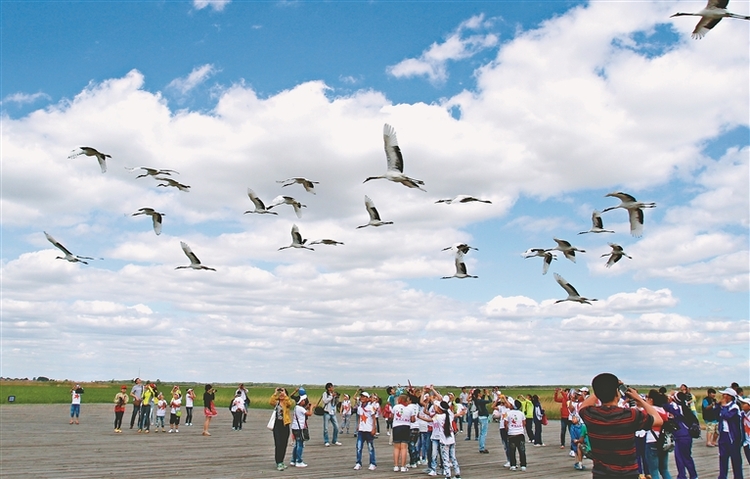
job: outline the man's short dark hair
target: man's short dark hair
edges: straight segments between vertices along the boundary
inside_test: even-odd
[[[710,393],[716,394],[717,391],[715,389],[711,388],[710,387],[707,391],[708,394],[712,394]]]
[[[616,396],[619,383],[619,379],[614,374],[608,373],[601,373],[592,380],[592,387],[597,398],[603,403],[607,403],[613,401]]]

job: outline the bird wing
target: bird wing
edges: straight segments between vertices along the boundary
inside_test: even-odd
[[[706,8],[718,8],[723,9],[727,8],[729,1],[730,0],[708,0],[708,2]]]
[[[71,252],[65,248],[65,247],[46,232],[44,232],[45,235],[49,242],[59,249],[64,253],[67,255],[73,256]]]
[[[561,276],[555,272],[554,276],[559,285],[571,296],[576,296],[580,297],[580,296],[574,287],[569,283]]]
[[[365,196],[365,203],[366,209],[370,217],[371,221],[380,221],[381,219],[377,210],[372,200],[367,196]]]
[[[298,244],[300,245],[304,243],[298,228],[296,224],[294,224],[291,230],[291,232],[292,240],[293,244]]]
[[[82,155],[84,154],[84,151],[80,149],[76,149],[78,150],[72,150],[68,157],[66,158],[71,159],[72,159]]]
[[[395,170],[403,174],[403,159],[397,140],[395,129],[390,124],[385,124],[383,129],[384,147],[387,159],[387,170]]]
[[[623,251],[622,245],[621,247],[620,245],[613,243],[608,243],[611,248],[612,248],[613,252],[618,253],[622,253]]]
[[[191,264],[200,265],[201,263],[197,256],[193,253],[190,247],[186,243],[182,242],[180,242],[181,247],[183,251],[188,258],[191,262]]]
[[[559,247],[564,248],[569,248],[572,246],[571,245],[568,241],[555,238],[553,238],[554,241],[558,243]]]
[[[636,200],[633,196],[626,193],[620,192],[614,192],[606,195],[604,196],[607,197],[615,197],[619,199],[623,202],[635,202]]]
[[[101,169],[101,173],[106,173],[107,169],[106,161],[105,160],[105,156],[101,154],[97,154],[96,156]]]
[[[468,275],[466,265],[464,261],[463,260],[463,255],[461,254],[457,254],[455,259],[455,263],[456,269],[457,274]]]
[[[162,214],[161,214],[157,212],[153,212],[153,214],[151,214],[154,232],[157,234],[155,235],[160,235],[162,230]]]
[[[629,209],[629,220],[630,224],[631,234],[636,237],[641,237],[643,230],[644,214],[642,209],[638,208],[636,209]]]
[[[248,188],[247,193],[252,202],[255,206],[257,210],[265,210],[266,208],[263,202],[258,197],[252,189]]]
[[[603,229],[603,223],[600,212],[596,210],[592,213],[592,224],[594,228]]]
[[[553,254],[549,252],[548,252],[544,254],[543,259],[544,257],[543,266],[543,275],[546,275],[548,271],[550,265],[553,259],[555,258]]]
[[[706,34],[722,20],[722,17],[715,18],[707,17],[701,17],[694,30],[692,33],[692,37],[695,39],[703,38]]]

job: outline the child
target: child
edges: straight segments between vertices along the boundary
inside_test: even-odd
[[[576,462],[573,467],[577,470],[585,470],[585,466],[582,465],[582,459],[590,450],[590,445],[586,425],[580,421],[580,417],[574,414],[571,418],[571,440],[576,446]]]
[[[120,392],[116,394],[114,401],[115,401],[115,405],[114,410],[115,414],[114,427],[114,433],[121,433],[122,420],[125,410],[125,406],[127,403],[129,398],[127,394],[127,386],[123,385]]]
[[[163,432],[167,432],[165,430],[165,419],[167,404],[162,393],[159,393],[157,397],[158,401],[156,405],[156,413],[155,432],[157,432],[160,424]]]
[[[188,426],[193,426],[192,422],[193,404],[196,395],[193,389],[189,388],[186,393],[186,400],[185,404],[186,408],[186,420],[185,424]]]
[[[181,411],[181,406],[182,402],[181,397],[179,390],[173,392],[173,396],[172,400],[170,404],[170,433],[174,432],[177,433],[179,432],[179,426]]]
[[[349,434],[350,420],[352,412],[352,407],[349,395],[344,393],[343,400],[340,404],[340,410],[342,419],[341,430],[348,434]]]

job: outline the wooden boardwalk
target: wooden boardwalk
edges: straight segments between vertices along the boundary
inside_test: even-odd
[[[270,411],[252,409],[243,431],[232,431],[231,414],[225,409],[212,421],[210,438],[202,436],[202,408],[196,408],[195,426],[182,426],[177,434],[151,433],[147,435],[128,429],[131,405],[125,415],[125,428],[122,434],[112,433],[113,406],[100,404],[82,404],[81,425],[68,425],[68,405],[3,405],[0,409],[0,478],[62,479],[67,478],[223,478],[301,477],[308,478],[428,477],[422,472],[423,467],[404,473],[393,473],[392,450],[384,433],[376,441],[377,471],[367,471],[366,451],[362,471],[354,471],[355,441],[353,435],[339,436],[343,446],[323,447],[321,418],[311,417],[310,424],[312,440],[305,445],[304,460],[310,466],[304,469],[290,468],[283,472],[276,471],[273,459],[273,437],[265,427]],[[491,423],[486,445],[491,454],[479,454],[476,440],[464,441],[461,435],[457,447],[457,456],[464,479],[513,477],[534,478],[590,478],[591,461],[585,461],[588,470],[582,472],[573,470],[573,459],[567,456],[567,451],[559,448],[559,422],[553,421],[542,432],[547,447],[527,447],[529,468],[526,472],[511,472],[501,466],[505,461],[496,424]],[[700,478],[714,478],[718,472],[718,457],[716,448],[706,448],[701,439],[694,446],[693,452]],[[676,478],[674,462],[671,458],[670,470]],[[750,469],[745,465],[745,476],[750,478]],[[289,447],[286,462],[292,453]]]

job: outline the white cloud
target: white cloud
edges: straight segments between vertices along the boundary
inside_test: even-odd
[[[198,11],[209,6],[215,11],[223,11],[224,7],[232,1],[230,0],[193,0],[193,5]]]
[[[51,98],[48,94],[41,92],[31,94],[20,92],[8,95],[3,99],[2,103],[14,103],[22,105],[29,104],[33,103],[41,99],[50,100]]]
[[[444,82],[448,78],[447,67],[448,61],[456,61],[469,58],[483,50],[496,46],[499,40],[497,36],[491,33],[483,34],[465,35],[466,30],[474,30],[485,29],[491,26],[491,22],[485,21],[483,15],[477,15],[463,22],[441,43],[434,43],[417,58],[409,58],[387,68],[387,73],[398,78],[407,78],[417,76],[426,76],[431,82],[436,83]]]
[[[217,73],[217,71],[213,64],[206,64],[195,68],[186,77],[173,79],[167,86],[167,88],[177,90],[180,94],[185,95]]]

